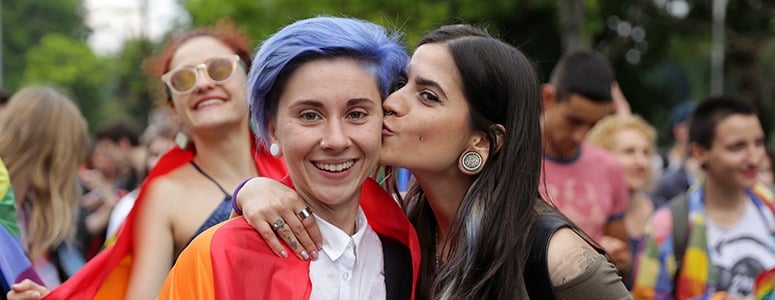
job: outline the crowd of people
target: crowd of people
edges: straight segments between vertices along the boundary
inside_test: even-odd
[[[757,299],[773,293],[775,282],[775,213],[772,158],[756,111],[746,100],[730,95],[679,103],[669,117],[672,148],[659,152],[655,127],[631,111],[608,59],[592,50],[572,50],[559,59],[546,83],[540,82],[531,60],[518,49],[469,24],[443,25],[424,34],[411,55],[403,48],[402,34],[357,18],[315,17],[293,22],[255,46],[228,20],[210,28],[195,28],[171,38],[159,54],[145,61],[151,78],[159,78],[165,94],[142,134],[131,124],[119,120],[96,129],[93,138],[76,104],[54,87],[29,86],[11,95],[0,112],[0,283],[3,299],[386,299]]]

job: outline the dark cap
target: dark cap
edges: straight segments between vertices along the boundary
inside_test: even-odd
[[[669,116],[669,123],[671,128],[675,126],[680,123],[686,122],[688,120],[697,104],[691,101],[682,101],[675,105],[672,109]]]

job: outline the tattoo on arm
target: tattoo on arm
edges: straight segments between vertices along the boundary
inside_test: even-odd
[[[576,246],[567,250],[564,254],[561,259],[556,265],[550,266],[550,275],[552,282],[556,283],[563,284],[584,273],[587,269],[591,267],[594,260],[599,254],[588,247],[584,246]]]

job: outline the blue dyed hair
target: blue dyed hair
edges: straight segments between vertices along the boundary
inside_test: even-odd
[[[281,29],[263,43],[254,59],[247,80],[247,92],[252,114],[252,121],[259,137],[266,146],[269,142],[268,122],[276,112],[279,98],[290,75],[302,64],[317,59],[342,57],[354,59],[364,66],[365,70],[374,76],[383,100],[389,93],[392,85],[404,69],[409,58],[405,50],[400,43],[400,33],[389,33],[381,26],[360,19],[333,17],[317,17],[298,21]]]

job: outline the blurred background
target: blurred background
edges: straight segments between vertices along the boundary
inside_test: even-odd
[[[659,129],[661,137],[667,136],[669,111],[677,102],[697,101],[714,94],[738,94],[753,102],[759,110],[772,146],[775,106],[775,0],[629,0],[333,0],[0,0],[1,51],[0,88],[11,93],[31,83],[54,83],[71,94],[88,120],[91,128],[96,128],[110,120],[126,119],[143,128],[147,124],[149,112],[161,95],[159,80],[147,76],[142,66],[143,60],[156,51],[167,36],[192,26],[215,24],[220,18],[229,17],[258,44],[270,34],[294,20],[322,14],[363,18],[404,32],[409,51],[421,35],[436,26],[456,22],[466,22],[484,26],[492,33],[518,47],[534,60],[542,80],[546,80],[558,57],[569,49],[580,47],[593,48],[608,57],[614,65],[619,83],[634,112],[644,117]]]

